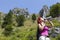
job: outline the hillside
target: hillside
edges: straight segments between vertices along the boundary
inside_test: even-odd
[[[24,26],[18,27],[12,27],[14,28],[12,34],[11,35],[7,37],[3,35],[3,30],[5,29],[0,28],[0,40],[36,40],[36,36],[37,28],[37,24],[36,20],[34,24],[31,19],[27,19],[24,23]],[[52,21],[55,22],[56,26],[57,25],[57,21],[56,20]],[[52,38],[52,40],[55,40],[55,38]]]
[[[18,27],[14,27],[13,34],[12,32],[11,36],[7,36],[9,37],[4,36],[2,32],[3,32],[4,29],[0,28],[0,40],[31,40],[32,37],[32,40],[33,40],[37,39],[34,37],[36,37],[35,33],[36,33],[37,26],[36,22],[34,23],[31,22],[31,20],[26,20],[24,24],[24,26]]]

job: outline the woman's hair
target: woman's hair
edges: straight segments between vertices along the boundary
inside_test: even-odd
[[[38,17],[37,23],[40,24],[44,21],[40,18],[42,17]]]

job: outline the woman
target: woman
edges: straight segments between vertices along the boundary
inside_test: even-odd
[[[46,19],[44,19],[40,16],[39,18],[38,16],[37,24],[38,22],[39,34],[39,39],[37,40],[50,40],[48,36],[50,36],[48,34],[48,30],[52,25],[53,26],[53,23],[50,21]],[[48,21],[51,25],[51,26],[46,26],[45,22],[47,22]]]

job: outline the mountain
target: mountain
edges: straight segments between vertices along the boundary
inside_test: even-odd
[[[30,16],[29,15],[28,8],[24,9],[25,8],[15,8],[11,10],[13,11],[12,12],[17,15],[24,15],[26,17]]]

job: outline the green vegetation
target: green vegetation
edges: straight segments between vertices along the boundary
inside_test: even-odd
[[[18,26],[23,26],[24,24],[25,19],[24,15],[18,15],[17,20]]]
[[[14,24],[13,23],[13,14],[11,10],[10,10],[8,14],[5,16],[3,24],[2,23],[2,28],[4,28],[8,25]]]
[[[32,14],[32,20],[34,23],[36,19],[36,15],[34,14]]]
[[[32,40],[30,39],[35,40],[36,40],[36,35],[37,25],[35,21],[34,25],[31,21],[32,20],[27,20],[24,22],[24,26],[18,27],[14,27],[13,31],[10,36],[6,37],[6,35],[5,37],[3,33],[2,35],[2,33],[4,30],[0,28],[1,30],[0,31],[1,31],[0,35],[1,33],[0,37],[0,40],[8,40],[6,39],[11,40]],[[11,30],[9,29],[11,28],[7,29],[7,30]],[[3,38],[2,39],[2,37],[3,37]]]
[[[3,21],[4,16],[3,13],[0,12],[0,27],[1,27],[4,20]]]
[[[55,20],[52,20],[54,24],[55,28],[56,27],[60,26],[60,22],[59,21],[54,19]]]
[[[7,25],[4,30],[3,32],[5,36],[9,36],[12,32],[13,28],[12,29],[12,25]]]
[[[60,40],[60,35],[58,35],[57,40]]]
[[[60,3],[59,3],[52,5],[50,8],[50,14],[52,17],[56,17],[60,16]]]

